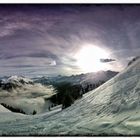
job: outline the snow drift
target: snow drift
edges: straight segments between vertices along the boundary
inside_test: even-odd
[[[0,122],[0,131],[1,135],[140,135],[140,59],[136,59],[138,60],[132,62],[126,69],[110,80],[98,88],[84,95],[82,99],[76,101],[73,105],[66,109],[54,115],[50,116],[44,114],[39,116],[22,119],[17,122],[11,122],[9,125],[8,122],[1,126],[2,122]]]

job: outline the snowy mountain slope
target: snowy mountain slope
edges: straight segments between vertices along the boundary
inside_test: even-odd
[[[5,123],[5,125],[1,126],[2,122],[0,122],[0,134],[9,135],[140,135],[140,58],[132,63],[126,69],[110,80],[101,86],[94,90],[84,95],[84,97],[78,100],[68,108],[56,114],[49,117],[44,115],[36,116],[35,118],[31,117],[27,119],[22,119],[17,122]]]

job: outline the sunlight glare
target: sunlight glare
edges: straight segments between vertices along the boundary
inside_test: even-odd
[[[84,45],[80,51],[75,55],[75,57],[77,61],[77,65],[81,68],[83,72],[96,72],[101,70],[105,70],[106,69],[106,65],[104,63],[100,62],[100,59],[103,58],[107,58],[109,57],[109,53],[101,48],[93,45]]]

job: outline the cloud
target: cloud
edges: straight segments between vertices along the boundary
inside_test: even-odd
[[[10,22],[5,22],[0,28],[1,32],[0,33],[0,37],[2,37],[2,38],[7,36],[11,36],[15,33],[17,32],[15,31],[22,29],[26,30],[32,28],[29,26],[31,25],[25,22],[20,22],[22,21],[18,22],[12,21],[14,22],[12,22],[8,23]]]
[[[15,54],[9,53],[4,55],[3,53],[0,53],[0,59],[7,59],[5,60],[10,59],[19,58],[24,57],[39,58],[47,58],[58,59],[56,60],[60,59],[56,56],[58,55],[56,55],[51,52],[46,50],[46,51],[35,52],[23,54],[21,53]]]
[[[138,55],[140,52],[139,46],[140,42],[139,38],[140,32],[139,28],[140,24],[140,17],[139,13],[140,9],[140,6],[134,7],[130,6],[125,6],[125,10],[121,12],[119,6],[104,6],[99,7],[95,5],[87,6],[74,5],[66,6],[68,5],[52,6],[48,5],[40,6],[41,5],[33,6],[26,5],[24,6],[11,6],[6,6],[8,7],[0,6],[0,68],[0,74],[3,74],[6,70],[8,74],[8,72],[17,70],[19,72],[24,71],[27,67],[27,73],[35,69],[38,74],[47,73],[65,73],[68,69],[70,73],[71,72],[78,69],[74,57],[75,53],[79,51],[83,45],[83,44],[88,43],[99,46],[104,49],[108,49],[111,53],[110,58],[99,60],[103,63],[109,63],[105,65],[112,65],[108,62],[112,62],[113,64],[112,68],[116,69],[121,63],[124,67],[127,63],[125,58],[132,56]],[[114,63],[111,61],[115,61],[120,60]],[[16,69],[20,68],[20,71]]]
[[[113,61],[117,61],[114,59],[100,59],[100,62],[105,63],[112,62]]]

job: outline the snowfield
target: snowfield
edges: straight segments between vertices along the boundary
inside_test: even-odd
[[[20,119],[17,115],[14,120],[10,121],[9,119],[5,120],[9,113],[3,117],[0,112],[0,118],[2,117],[5,119],[0,119],[0,134],[3,135],[140,135],[140,58],[131,64],[126,69],[104,84],[96,89],[84,95],[84,97],[78,100],[73,104],[69,107],[61,111],[55,113],[49,114],[49,113],[32,116],[24,116]],[[14,113],[11,113],[10,116],[14,116]]]

